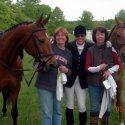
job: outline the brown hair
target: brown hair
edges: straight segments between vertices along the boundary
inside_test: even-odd
[[[63,32],[65,35],[67,39],[66,42],[67,45],[69,38],[67,29],[62,27],[59,27],[55,30],[54,35],[54,40],[56,43],[56,36],[59,32]]]

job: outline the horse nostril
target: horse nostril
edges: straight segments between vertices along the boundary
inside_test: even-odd
[[[57,65],[54,64],[50,64],[50,67],[55,67]]]
[[[44,40],[42,39],[38,39],[41,44],[45,43],[44,42]]]

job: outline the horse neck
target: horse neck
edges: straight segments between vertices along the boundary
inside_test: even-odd
[[[14,31],[9,31],[3,35],[5,36],[3,37],[1,43],[2,41],[2,48],[0,54],[0,60],[1,60],[7,64],[11,65],[12,64],[17,60],[18,55],[19,55],[17,51],[18,51],[18,48],[22,45],[20,44],[24,41],[22,40],[27,36],[25,36],[23,32],[22,34],[22,29],[23,31],[27,30],[24,28],[23,30],[21,27],[21,26],[18,28],[12,30]]]
[[[113,40],[111,36],[108,40],[109,41],[112,43]]]

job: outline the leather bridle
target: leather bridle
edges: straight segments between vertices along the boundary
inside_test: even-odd
[[[33,44],[35,48],[35,51],[36,51],[36,55],[35,55],[35,61],[37,61],[40,62],[42,64],[42,66],[45,66],[49,60],[50,61],[51,59],[54,56],[54,54],[41,54],[39,49],[37,45],[37,41],[39,41],[39,39],[37,39],[37,37],[36,38],[34,34],[37,32],[41,31],[46,30],[45,28],[37,29],[37,30],[32,29],[31,37],[32,37]],[[47,57],[50,57],[46,61],[40,60]],[[44,42],[44,41],[43,41]],[[44,44],[44,43],[43,43]]]
[[[125,40],[124,43],[120,44],[119,39],[117,34],[117,30],[116,32],[115,35],[116,33],[115,38],[115,45],[114,46],[116,50],[118,53],[119,54],[122,47],[125,46]],[[116,30],[120,28],[124,28],[125,30],[125,25],[123,26],[124,25],[120,26],[122,25],[116,25],[114,29],[115,30],[116,28]],[[110,36],[111,38],[112,33]]]
[[[37,39],[37,36],[36,38],[34,34],[37,32],[41,31],[46,30],[45,28],[41,28],[36,30],[35,31],[33,27],[32,30],[32,31],[29,37],[25,39],[22,40],[28,41],[28,38],[29,40],[32,36],[32,41],[35,49],[35,53],[37,54],[34,55],[35,61],[40,62],[41,65],[44,66],[48,63],[46,62],[49,62],[54,55],[55,54],[41,54],[39,49],[37,45],[37,41],[39,41],[39,39]],[[21,71],[21,69],[12,69],[9,65],[4,62],[5,61],[0,60],[0,64],[4,66],[5,67],[10,70],[17,71],[17,70]],[[45,61],[43,61],[43,58],[47,58],[45,57],[50,57]],[[27,42],[25,43],[23,48],[29,43]]]

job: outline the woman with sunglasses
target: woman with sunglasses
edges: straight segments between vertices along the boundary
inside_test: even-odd
[[[86,90],[87,86],[86,79],[85,62],[85,59],[88,48],[93,44],[91,43],[86,42],[86,30],[84,26],[80,25],[79,25],[75,27],[74,32],[75,39],[74,41],[67,44],[67,47],[71,52],[73,56],[72,61],[72,71],[71,76],[68,77],[68,81],[65,86],[66,105],[66,117],[67,125],[74,125],[74,118],[73,114],[74,104],[74,99],[75,95],[76,95],[79,111],[79,125],[85,125],[87,120],[86,105]]]

